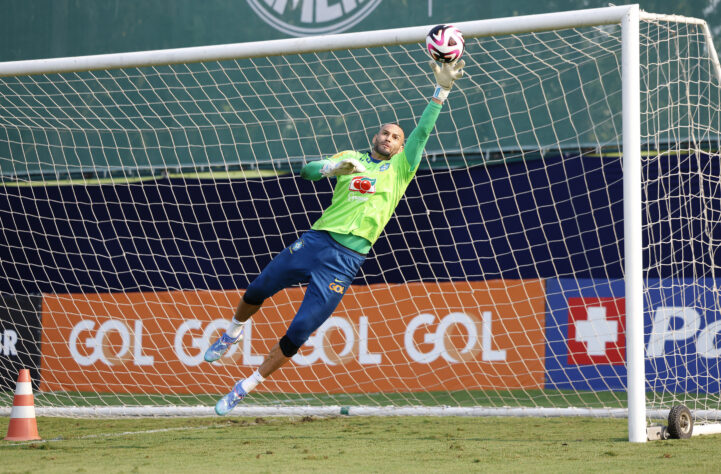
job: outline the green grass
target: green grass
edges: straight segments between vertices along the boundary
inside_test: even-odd
[[[46,441],[20,443],[0,442],[0,472],[214,472],[237,471],[260,472],[461,472],[474,471],[497,472],[651,472],[663,469],[673,472],[717,472],[721,436],[696,437],[690,440],[660,441],[634,445],[626,441],[626,420],[574,418],[453,418],[405,417],[261,418],[230,418],[65,419],[61,418],[38,418],[39,431]],[[0,422],[0,430],[5,434],[8,420],[4,417]]]

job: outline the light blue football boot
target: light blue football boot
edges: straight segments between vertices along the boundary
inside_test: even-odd
[[[239,402],[247,396],[247,392],[242,388],[242,380],[236,383],[232,391],[227,394],[218,401],[215,407],[216,414],[223,416],[231,412]]]
[[[223,333],[220,339],[211,345],[206,351],[204,355],[205,361],[209,362],[213,362],[221,358],[224,353],[230,348],[230,346],[242,340],[243,335],[242,330],[240,334],[235,340],[226,334],[228,333]]]

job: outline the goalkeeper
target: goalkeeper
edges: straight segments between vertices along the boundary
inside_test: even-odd
[[[424,148],[445,100],[455,80],[462,76],[465,63],[461,61],[439,65],[430,61],[437,85],[432,98],[405,144],[403,130],[396,124],[384,124],[372,139],[372,152],[343,151],[328,159],[305,164],[300,177],[315,181],[325,177],[335,177],[336,181],[332,203],[308,231],[271,261],[245,291],[227,331],[205,353],[205,361],[217,361],[231,346],[242,338],[243,323],[259,310],[264,300],[282,289],[298,283],[308,283],[302,304],[283,337],[270,351],[258,369],[248,378],[238,381],[230,392],[218,401],[215,410],[218,415],[226,415],[253,389],[289,360],[324,321],[330,317],[357,273],[367,254],[387,223],[418,168]]]

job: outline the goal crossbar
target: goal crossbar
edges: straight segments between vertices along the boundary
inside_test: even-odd
[[[422,42],[432,25],[362,32],[254,42],[121,53],[4,62],[0,63],[0,77],[21,75],[48,74],[109,69],[154,66],[210,61],[216,61],[351,49],[356,48],[398,45]],[[565,12],[529,15],[507,18],[469,21],[455,23],[468,38],[527,33],[578,27],[618,24],[634,9],[639,10],[637,5],[599,8]],[[702,24],[707,24],[702,20],[673,16],[672,21]],[[641,13],[641,19],[661,18],[661,15]]]

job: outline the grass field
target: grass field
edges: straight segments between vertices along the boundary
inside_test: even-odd
[[[151,418],[129,419],[73,419],[40,417],[37,423],[44,441],[19,443],[0,441],[0,472],[221,472],[225,471],[270,472],[459,472],[475,471],[496,472],[632,472],[666,470],[673,472],[719,472],[718,453],[721,449],[721,436],[696,437],[690,440],[657,441],[644,444],[632,444],[627,441],[626,419],[552,418],[354,417],[310,418]],[[7,429],[8,418],[1,418],[0,426],[3,436]]]

